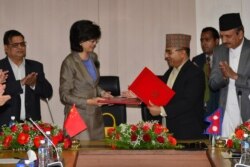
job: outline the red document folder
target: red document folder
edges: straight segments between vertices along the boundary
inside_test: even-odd
[[[134,81],[129,87],[128,89],[130,90],[147,105],[149,105],[149,100],[154,104],[159,106],[163,106],[167,104],[172,98],[175,94],[175,92],[171,89],[163,82],[151,71],[150,71],[146,66]]]
[[[98,102],[113,104],[119,104],[134,105],[139,105],[141,104],[141,100],[140,100],[137,98],[129,98],[119,97],[115,97],[113,98],[107,98],[104,100],[99,100]]]

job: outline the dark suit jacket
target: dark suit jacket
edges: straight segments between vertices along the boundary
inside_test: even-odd
[[[52,95],[52,87],[50,83],[46,80],[42,64],[36,61],[25,59],[25,67],[26,75],[32,72],[36,72],[38,73],[37,82],[34,90],[32,89],[28,86],[26,86],[25,96],[25,100],[26,118],[27,119],[31,117],[34,120],[41,120],[40,102],[40,98],[44,99],[46,98],[50,98]],[[22,94],[23,90],[20,83],[20,80],[16,80],[8,58],[7,57],[1,60],[0,61],[0,69],[9,71],[8,76],[8,77],[5,84],[6,84],[5,94],[7,94],[11,96],[11,98],[4,106],[0,107],[0,127],[4,124],[8,124],[9,121],[11,116],[15,116],[17,121],[19,121],[20,116],[21,102],[20,94]]]
[[[209,96],[210,96],[208,101],[206,103],[206,111],[205,116],[207,116],[211,114],[218,108],[219,100],[219,90],[212,90],[209,86]],[[194,62],[202,71],[204,68],[204,66],[206,62],[206,55],[207,54],[203,53],[199,55],[194,57],[192,60],[193,64]]]
[[[204,97],[205,81],[204,74],[202,70],[201,70],[190,61],[188,60],[183,66],[180,71],[178,75],[172,88],[176,93],[172,100],[164,107],[167,115],[166,119],[167,123],[167,127],[172,134],[178,139],[194,139],[203,138],[204,127],[203,118],[203,112],[204,114],[203,107],[204,103],[203,102]],[[170,68],[164,75],[162,79],[166,83],[173,68]]]

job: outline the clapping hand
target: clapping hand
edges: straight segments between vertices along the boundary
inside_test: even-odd
[[[5,83],[7,78],[8,78],[8,71],[3,71],[1,68],[0,70],[0,84]]]
[[[238,76],[236,72],[233,71],[231,67],[230,67],[226,61],[221,61],[219,64],[219,66],[223,75],[224,79],[226,79],[230,78],[236,80],[237,80]]]
[[[34,72],[33,72],[29,74],[21,80],[21,84],[23,85],[27,85],[32,87],[36,85],[37,77],[38,73]]]
[[[3,95],[6,85],[0,84],[0,106],[4,105],[11,97],[8,95]]]

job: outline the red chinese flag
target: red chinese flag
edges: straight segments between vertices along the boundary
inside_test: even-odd
[[[154,104],[159,106],[163,106],[167,104],[172,99],[175,94],[175,92],[170,88],[151,71],[150,71],[146,66],[133,82],[129,87],[129,91],[130,90],[147,105],[150,105],[149,102],[150,101]]]
[[[71,109],[64,123],[64,127],[69,136],[72,137],[76,135],[82,131],[86,130],[87,128],[86,124],[82,118],[81,117],[77,110],[77,109],[74,104]]]

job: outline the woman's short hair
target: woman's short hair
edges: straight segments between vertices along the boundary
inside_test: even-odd
[[[81,52],[83,51],[82,46],[79,44],[81,43],[92,39],[96,39],[96,40],[100,38],[101,36],[101,34],[100,27],[91,21],[89,20],[80,20],[76,22],[71,26],[70,33],[70,41],[71,49],[72,51]]]

